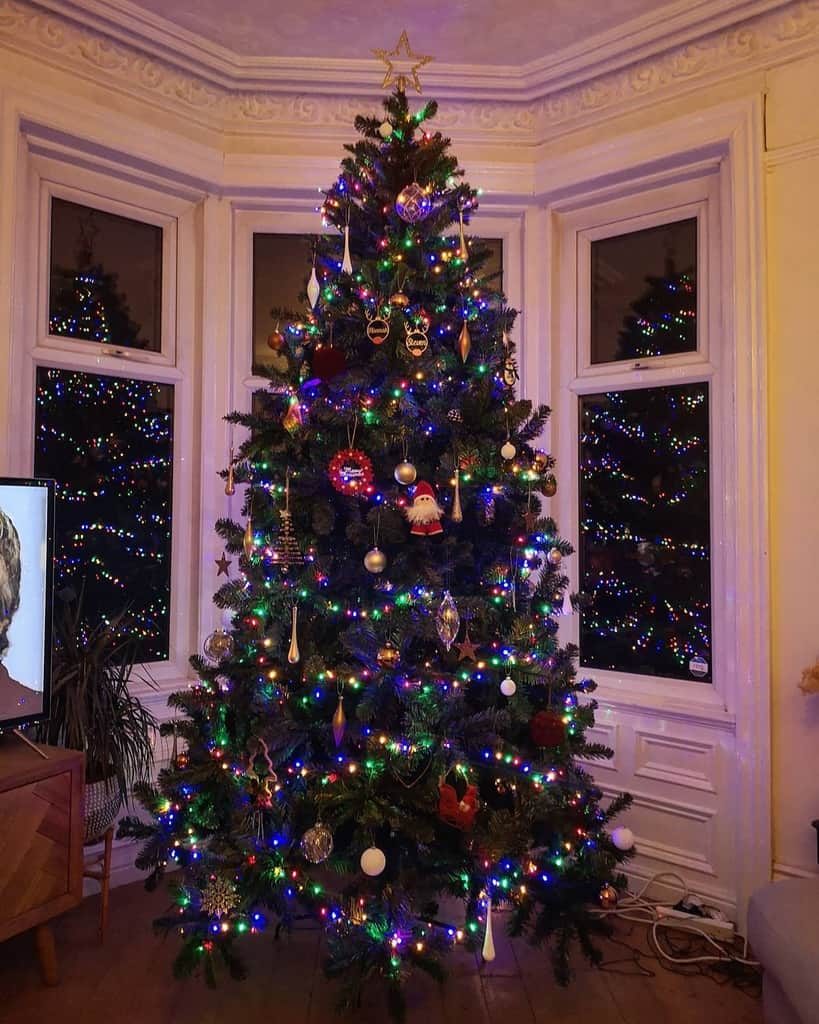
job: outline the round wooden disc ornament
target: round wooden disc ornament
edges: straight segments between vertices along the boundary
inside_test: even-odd
[[[367,322],[366,332],[369,339],[374,345],[381,345],[388,337],[390,328],[389,323],[385,318],[378,316],[371,316],[367,313]]]
[[[366,454],[358,449],[349,448],[341,450],[334,455],[330,462],[328,469],[329,477],[333,487],[341,493],[350,496],[355,496],[371,494],[373,489],[374,472],[372,462]]]
[[[429,344],[427,334],[428,329],[421,326],[412,327],[405,323],[406,333],[405,343],[408,351],[413,357],[420,357],[427,349]]]

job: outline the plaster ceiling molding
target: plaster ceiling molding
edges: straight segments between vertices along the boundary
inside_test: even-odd
[[[437,124],[463,141],[531,146],[642,105],[788,59],[815,48],[819,39],[819,0],[682,0],[659,6],[650,0],[632,0],[626,10],[651,9],[618,26],[584,38],[587,5],[570,0],[464,0],[453,7],[454,17],[473,7],[492,9],[496,1],[505,12],[523,9],[576,12],[568,21],[579,40],[556,34],[564,48],[520,66],[435,63],[424,69],[425,92],[443,100]],[[0,0],[0,44],[95,83],[153,105],[241,143],[242,136],[296,138],[308,127],[321,139],[340,137],[360,111],[378,111],[381,96],[379,68],[375,61],[238,54],[145,7],[160,8],[160,0],[67,0]],[[211,20],[221,10],[225,18],[262,0],[207,0]],[[177,17],[194,18],[202,3],[166,4]],[[515,31],[530,46],[533,35],[518,18]],[[384,11],[404,18],[405,8],[390,0]],[[321,4],[330,11],[330,0],[304,0],[303,11]],[[312,25],[310,36],[334,42],[335,33],[316,32]],[[278,24],[265,0],[268,28]],[[383,42],[387,22],[378,18],[379,40]],[[419,47],[424,33],[420,29],[413,46]],[[493,52],[506,52],[493,41]],[[478,51],[462,50],[473,59]]]

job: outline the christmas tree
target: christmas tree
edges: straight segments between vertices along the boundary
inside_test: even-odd
[[[183,870],[173,881],[178,909],[159,924],[183,934],[177,970],[203,969],[212,980],[219,962],[241,975],[237,939],[308,912],[327,927],[327,974],[344,980],[343,1004],[354,1005],[365,982],[383,980],[394,1016],[401,1016],[402,987],[415,967],[440,977],[442,951],[463,942],[493,958],[492,910],[508,908],[510,931],[550,945],[557,977],[568,981],[571,939],[594,959],[593,935],[606,929],[598,904],[615,900],[621,852],[606,826],[629,802],[624,796],[603,807],[600,792],[578,760],[611,755],[584,737],[594,715],[593,682],[575,676],[576,649],[558,644],[558,613],[573,611],[561,562],[572,553],[542,500],[554,494],[553,459],[535,446],[549,412],[515,397],[514,312],[481,272],[485,248],[464,233],[479,203],[443,136],[432,128],[434,101],[412,111],[400,86],[384,103],[386,118],[357,117],[358,135],[320,209],[330,233],[318,238],[307,287],[308,315],[273,312],[285,327],[269,339],[278,356],[264,400],[253,414],[229,417],[251,433],[226,472],[228,494],[245,485],[244,521],[221,520],[216,527],[240,570],[215,595],[231,626],[208,637],[194,687],[171,698],[180,715],[165,728],[187,742],[154,788],[141,791],[153,822],[126,819],[122,832],[145,840],[137,862],[155,882],[169,860]]]
[[[711,680],[711,631],[708,416],[708,384],[694,383],[585,396],[581,403],[581,532],[582,536],[581,585],[589,600],[582,613],[581,644],[585,666],[684,679]],[[646,292],[634,303],[618,337],[618,357],[627,360],[696,350],[696,294],[693,270],[677,271],[669,258],[663,277],[648,277]]]

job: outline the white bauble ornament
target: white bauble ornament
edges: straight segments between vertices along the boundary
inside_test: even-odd
[[[378,129],[379,135],[385,140],[389,139],[393,132],[393,125],[388,121],[386,120],[381,123]]]
[[[506,697],[511,697],[515,694],[517,687],[513,679],[507,675],[507,677],[503,679],[500,685],[500,692]]]
[[[631,829],[623,826],[619,826],[612,831],[611,838],[613,845],[619,850],[624,851],[628,851],[632,849],[635,842],[635,838]]]
[[[508,439],[501,448],[500,453],[503,459],[508,461],[514,458],[516,454],[516,447]]]
[[[365,850],[362,854],[360,860],[360,865],[363,872],[367,875],[373,877],[379,875],[384,871],[386,864],[386,859],[382,850],[374,846]]]
[[[384,553],[376,547],[367,552],[363,560],[366,568],[370,573],[377,574],[382,572],[386,567],[387,563],[387,559]]]

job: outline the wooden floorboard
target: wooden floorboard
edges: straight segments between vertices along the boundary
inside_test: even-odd
[[[305,922],[275,943],[268,935],[243,942],[251,975],[245,982],[223,981],[212,991],[198,978],[174,982],[170,970],[177,946],[175,935],[162,940],[153,934],[150,921],[168,908],[164,891],[147,895],[138,884],[112,891],[108,936],[103,947],[96,942],[98,899],[93,897],[55,923],[61,983],[51,990],[41,985],[32,935],[18,936],[4,944],[0,956],[0,1005],[3,1024],[39,1024],[53,1020],[65,1024],[219,1024],[239,1020],[283,1020],[290,1024],[333,1024],[338,991],[322,974],[323,943],[320,929]],[[706,977],[686,977],[665,970],[648,955],[644,928],[624,925],[617,929],[623,940],[645,952],[638,967],[631,953],[613,941],[603,942],[604,966],[600,971],[578,959],[574,982],[566,989],[555,984],[547,956],[521,940],[510,941],[504,933],[504,917],[495,915],[496,960],[489,964],[461,949],[447,959],[449,977],[444,987],[423,975],[408,995],[407,1024],[586,1024],[593,1019],[605,1024],[689,1024],[693,1021],[713,1021],[722,1024],[762,1024],[760,1002],[731,984],[719,985]],[[357,1024],[386,1024],[384,995],[376,990],[350,1018]]]

